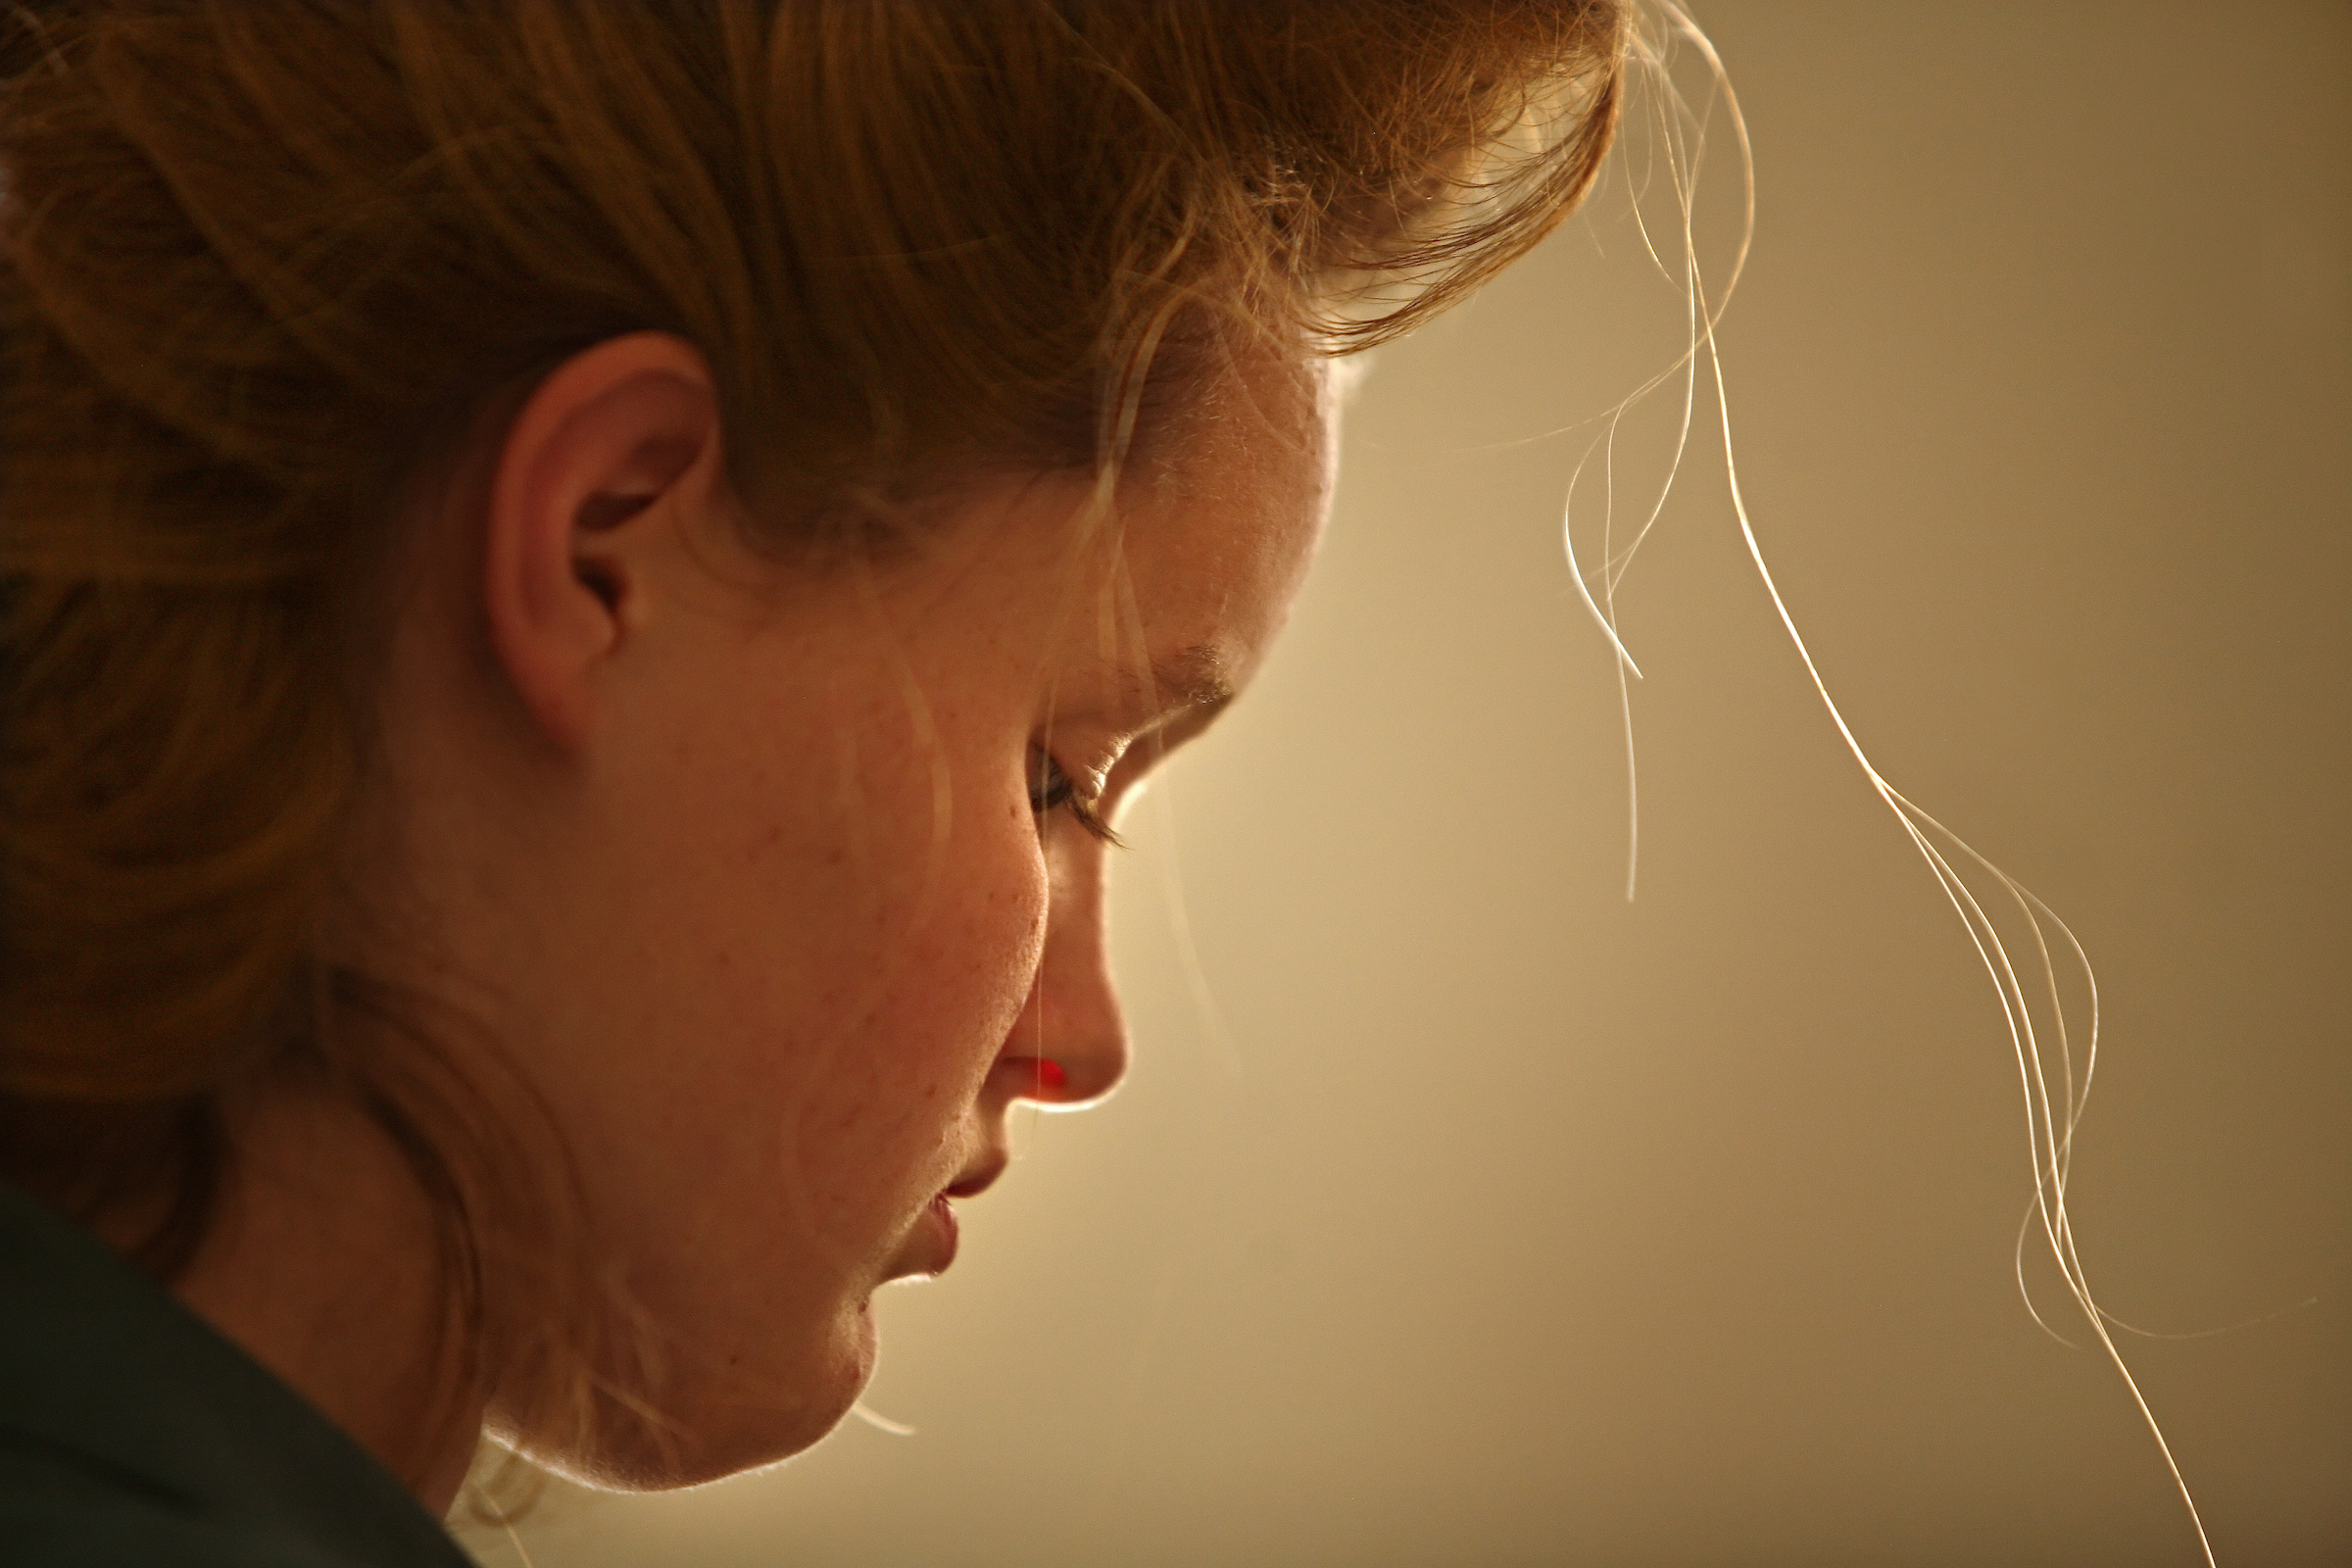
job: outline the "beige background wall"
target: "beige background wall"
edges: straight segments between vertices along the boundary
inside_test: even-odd
[[[1740,550],[1714,443],[1702,443],[1624,594],[1642,784],[1642,892],[1623,901],[1624,765],[1609,660],[1556,562],[1555,509],[1586,419],[1672,355],[1676,297],[1633,264],[1624,184],[1473,308],[1383,355],[1357,402],[1328,557],[1263,684],[1135,816],[1117,938],[1141,1057],[1108,1108],[1029,1125],[1012,1178],[967,1213],[965,1257],[943,1282],[885,1293],[885,1361],[869,1401],[917,1437],[856,1425],[783,1471],[676,1498],[553,1500],[526,1535],[538,1568],[645,1564],[2193,1564],[2196,1547],[2150,1443],[2112,1372],[2034,1328],[2010,1273],[2027,1171],[2015,1064],[1961,929],[1816,707]],[[2113,1311],[2176,1333],[2294,1309],[2218,1338],[2126,1342],[2230,1566],[2352,1561],[2352,902],[2349,898],[2352,11],[2338,0],[2230,4],[1709,0],[1702,7],[1754,126],[1757,257],[1723,328],[1745,488],[1781,583],[1834,688],[1886,772],[2064,912],[2098,961],[2108,1030],[2073,1191],[2087,1264]],[[1162,894],[1178,874],[1223,1047],[1188,982]]]

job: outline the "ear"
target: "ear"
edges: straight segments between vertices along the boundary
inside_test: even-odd
[[[645,622],[651,607],[649,566],[662,535],[723,494],[717,399],[708,365],[693,346],[670,334],[643,332],[609,339],[570,358],[537,384],[508,427],[491,478],[485,523],[482,589],[492,646],[513,686],[547,738],[568,752],[585,745],[593,727],[597,676]]]

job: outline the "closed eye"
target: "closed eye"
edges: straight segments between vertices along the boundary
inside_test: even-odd
[[[1057,810],[1066,812],[1079,827],[1093,837],[1117,847],[1125,846],[1099,811],[1097,798],[1085,792],[1050,753],[1040,747],[1033,752],[1028,790],[1031,808],[1040,818],[1041,833],[1045,817]]]

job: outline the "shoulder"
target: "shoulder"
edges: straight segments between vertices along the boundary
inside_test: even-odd
[[[463,1552],[398,1481],[314,1407],[86,1232],[0,1183],[0,1565],[19,1568],[468,1568]]]
[[[192,1497],[159,1487],[138,1475],[0,1431],[0,1537],[10,1568],[364,1568],[357,1560],[319,1550],[317,1544],[252,1519],[222,1516]]]

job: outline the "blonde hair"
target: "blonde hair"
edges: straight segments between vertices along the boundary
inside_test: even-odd
[[[1407,330],[1526,251],[1592,182],[1615,122],[1623,24],[1613,0],[750,0],[647,6],[636,0],[88,0],[15,10],[0,66],[0,892],[5,898],[0,1170],[86,1217],[131,1196],[164,1202],[141,1256],[169,1276],[202,1240],[226,1148],[226,1097],[276,1072],[315,1071],[382,1120],[451,1219],[453,1281],[477,1308],[481,1260],[460,1167],[491,1130],[400,1062],[339,1046],[338,1019],[399,1016],[401,1002],[318,949],[338,839],[367,765],[368,706],[397,486],[461,437],[487,403],[611,334],[665,329],[700,348],[719,388],[737,484],[786,542],[856,536],[885,499],[979,466],[1111,466],[1195,386],[1218,330],[1250,322],[1346,353]]]

